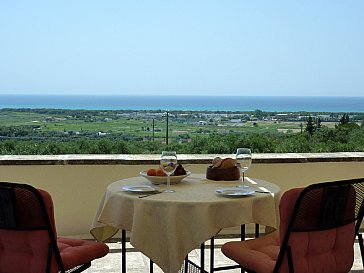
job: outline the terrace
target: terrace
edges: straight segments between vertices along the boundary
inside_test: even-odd
[[[107,243],[110,249],[110,253],[106,256],[93,262],[91,268],[87,269],[85,273],[121,273],[121,255],[120,244],[115,240],[114,240]],[[129,244],[127,244],[127,272],[136,273],[144,273],[149,272],[149,259],[144,255],[136,250]],[[223,255],[219,249],[224,242],[234,240],[230,238],[220,238],[215,241],[215,266],[225,266],[233,263]],[[355,251],[354,262],[351,273],[364,273],[358,242],[356,240],[354,249]],[[200,257],[200,250],[196,249],[189,254],[189,259],[199,265]],[[155,273],[164,273],[158,266],[154,265],[153,269]],[[222,271],[220,272],[241,273],[241,269],[232,269],[234,270]],[[209,270],[209,259],[206,258],[205,263],[205,270]],[[210,256],[209,249],[205,250],[205,258]],[[207,242],[206,246],[209,246]]]
[[[45,189],[50,192],[54,200],[57,229],[60,235],[81,238],[90,238],[89,228],[105,188],[114,181],[133,176],[138,176],[140,171],[155,167],[159,164],[159,155],[58,155],[54,156],[0,156],[0,180],[21,182]],[[254,154],[252,168],[247,172],[248,176],[259,178],[279,185],[283,191],[295,187],[302,187],[312,183],[319,182],[364,177],[364,153],[346,153],[292,154]],[[120,247],[116,240],[108,242],[111,250],[108,256],[95,262],[87,272],[120,272]],[[179,160],[186,168],[194,173],[205,173],[207,167],[216,155],[191,155],[183,154],[178,156]],[[128,267],[130,272],[147,272],[148,260],[140,253],[128,246],[129,262]],[[217,244],[221,245],[228,236],[236,234],[238,229],[233,229],[222,230],[222,234]],[[364,272],[356,243],[356,260],[352,272]],[[198,259],[199,252],[197,250],[191,254],[191,259]],[[224,262],[223,257],[216,252],[218,264]],[[252,227],[248,226],[248,233],[252,233]],[[223,158],[233,155],[218,155]],[[154,272],[159,272],[156,266]],[[121,235],[117,233],[116,238]]]

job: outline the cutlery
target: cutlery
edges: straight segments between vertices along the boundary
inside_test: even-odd
[[[256,193],[267,193],[268,194],[272,192],[267,191],[263,191],[255,190]]]
[[[139,198],[144,198],[149,196],[154,195],[161,193],[162,193],[162,191],[158,191],[156,192],[155,192],[143,195],[139,196]]]

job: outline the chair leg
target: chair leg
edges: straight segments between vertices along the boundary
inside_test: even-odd
[[[211,243],[210,250],[211,248],[210,259],[210,273],[226,270],[238,269],[240,268],[242,273],[246,272],[246,269],[243,268],[239,265],[238,264],[226,266],[221,266],[215,267],[214,262],[214,247],[215,249],[214,241],[214,237],[212,237],[211,239]],[[244,241],[246,236],[246,232],[245,225],[241,225],[241,241]]]
[[[150,259],[149,258],[150,264],[150,268],[149,272],[152,273],[153,273],[153,264],[154,264],[152,260]]]
[[[361,254],[363,269],[364,267],[364,251],[363,238],[361,233],[358,233],[357,236],[358,236],[359,244]]]
[[[210,273],[213,273],[214,271],[214,238],[213,236],[210,240]]]
[[[243,225],[241,225],[241,241],[245,241],[246,233],[246,231],[245,224]],[[244,273],[245,271],[242,267],[241,269],[241,273]]]
[[[244,224],[242,225],[241,226],[241,241],[244,241],[246,236],[245,231],[245,224]]]
[[[122,263],[121,267],[122,271],[120,272],[125,273],[126,273],[126,231],[124,230],[122,230],[121,235],[122,239],[121,237],[122,248],[121,255],[122,255],[121,259]]]
[[[184,261],[184,273],[188,273],[188,253]]]
[[[200,260],[200,264],[201,268],[200,272],[203,273],[204,273],[205,256],[205,245],[203,242],[201,245],[201,251],[200,256],[201,254]]]
[[[259,238],[259,234],[260,236],[259,231],[259,224],[255,224],[255,238]]]

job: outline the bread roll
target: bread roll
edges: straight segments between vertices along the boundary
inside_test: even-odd
[[[212,162],[212,168],[219,168],[221,166],[222,160],[220,157],[215,157]]]
[[[227,158],[223,159],[221,163],[220,168],[225,169],[232,168],[236,166],[236,162],[235,159],[230,158]]]

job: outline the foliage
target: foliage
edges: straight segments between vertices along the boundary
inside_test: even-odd
[[[156,127],[154,141],[150,130],[151,122],[140,113],[124,115],[124,111],[119,111],[117,115],[110,111],[77,111],[46,109],[39,110],[36,114],[33,110],[25,109],[17,111],[2,110],[3,116],[0,115],[0,155],[16,155],[27,154],[31,155],[56,154],[158,154],[166,148],[165,140],[164,118],[156,112],[153,118]],[[245,121],[237,125],[229,123],[230,119],[235,118],[245,120],[258,116],[262,118],[273,114],[266,113],[260,110],[256,110],[250,114],[232,114],[230,118],[224,115],[225,124],[220,120],[216,120],[214,114],[206,118],[207,124],[203,125],[199,124],[203,114],[188,112],[185,116],[176,118],[175,123],[171,117],[171,128],[168,148],[175,150],[179,153],[200,154],[229,154],[234,153],[238,147],[250,147],[254,153],[289,153],[360,151],[364,152],[364,127],[357,124],[364,119],[362,114],[355,115],[362,119],[355,122],[351,122],[347,113],[341,116],[336,114],[329,118],[336,118],[336,126],[327,127],[321,123],[321,119],[315,120],[309,115],[304,133],[299,127],[302,121],[297,122],[296,127],[291,124],[278,121],[267,123],[260,120],[249,123]],[[31,122],[25,117],[31,115]],[[285,133],[278,130],[284,129]],[[255,122],[260,126],[254,126]]]
[[[341,127],[330,129],[323,127],[321,130],[316,132],[311,136],[309,132],[305,132],[298,134],[255,134],[227,135],[215,133],[208,135],[199,135],[192,137],[191,142],[184,142],[170,141],[169,148],[175,150],[179,153],[204,154],[225,154],[234,153],[237,147],[250,147],[254,153],[289,153],[329,152],[350,151],[364,151],[364,128],[355,128]],[[6,155],[25,154],[131,154],[157,154],[166,148],[164,143],[159,142],[136,140],[125,141],[123,140],[115,140],[111,138],[105,138],[101,139],[81,139],[64,142],[52,141],[43,142],[35,141],[28,141],[6,140],[0,141],[0,154]]]
[[[311,135],[313,135],[314,132],[316,128],[312,117],[310,115],[307,121],[306,126],[306,127],[305,131],[307,132]]]
[[[349,121],[349,116],[348,114],[344,114],[341,118],[340,120],[340,124],[338,124],[342,126],[348,124],[350,120]]]

